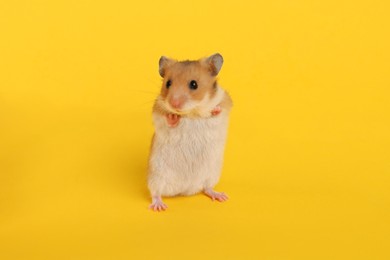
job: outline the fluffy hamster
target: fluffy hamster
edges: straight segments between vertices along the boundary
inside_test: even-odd
[[[224,194],[213,190],[214,186],[218,183],[221,172],[225,142],[227,133],[229,113],[232,106],[231,97],[218,84],[216,78],[223,64],[223,57],[219,54],[215,54],[209,57],[194,61],[178,61],[162,56],[159,62],[159,72],[163,80],[161,91],[155,102],[152,113],[155,132],[153,137],[149,161],[148,184],[152,199],[151,209],[158,211],[164,210],[168,207],[162,200],[163,196],[191,195],[202,192],[213,200],[224,201],[229,198]]]

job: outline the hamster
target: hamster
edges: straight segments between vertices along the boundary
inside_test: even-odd
[[[149,159],[148,180],[148,186],[152,198],[151,209],[155,211],[167,210],[167,206],[161,198],[180,195],[188,196],[202,192],[213,200],[223,202],[229,198],[225,193],[214,191],[214,186],[219,182],[223,160],[224,149],[227,133],[229,114],[232,107],[232,101],[228,93],[219,86],[216,78],[223,64],[223,57],[218,53],[209,57],[194,61],[178,61],[162,56],[159,61],[159,72],[163,80],[161,91],[154,104],[152,115],[155,132],[153,136]]]

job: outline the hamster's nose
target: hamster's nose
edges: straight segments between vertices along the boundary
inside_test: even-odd
[[[180,109],[181,108],[183,104],[183,100],[179,98],[171,98],[169,102],[172,107],[176,109]]]

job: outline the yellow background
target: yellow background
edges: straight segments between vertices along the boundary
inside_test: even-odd
[[[2,0],[0,7],[0,259],[342,259],[390,259],[390,104],[389,4],[384,1],[286,1],[171,1],[20,1]],[[226,60],[220,75],[220,84],[230,92],[235,103],[232,113],[222,179],[217,189],[225,192],[232,198],[226,203],[213,203],[203,195],[166,199],[170,210],[159,214],[148,211],[149,199],[145,183],[147,157],[152,132],[151,105],[159,90],[158,60],[161,54],[181,59],[195,59],[219,51]]]

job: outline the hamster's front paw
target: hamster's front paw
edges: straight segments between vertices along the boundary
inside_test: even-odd
[[[220,106],[218,104],[211,112],[212,116],[215,116],[221,113],[222,110]]]
[[[180,120],[180,115],[175,114],[171,114],[171,113],[166,115],[168,125],[171,127],[176,127],[178,124]]]

